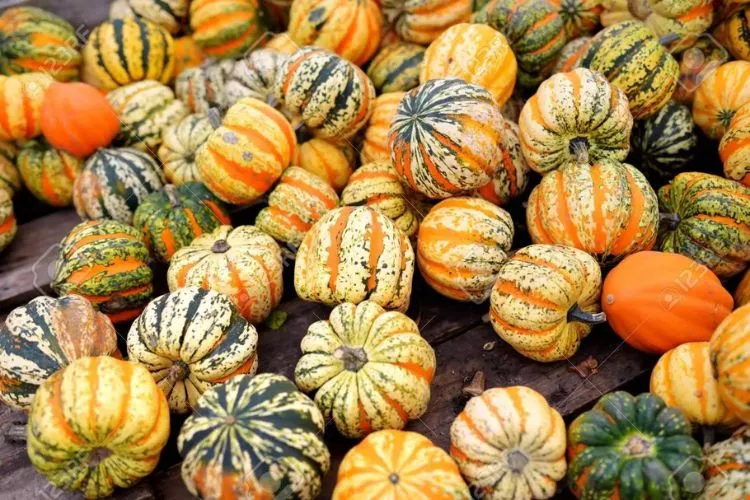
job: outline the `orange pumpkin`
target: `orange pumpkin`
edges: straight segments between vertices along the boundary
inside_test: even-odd
[[[719,280],[708,268],[683,255],[649,251],[643,251],[629,256],[610,271],[604,282],[602,294],[602,307],[613,330],[631,346],[644,352],[661,354],[683,343],[709,340],[716,327],[732,310],[732,297]]]
[[[0,140],[6,141],[30,139],[37,136],[41,133],[41,108],[46,90],[54,80],[47,73],[27,73],[11,76],[0,76]]]
[[[293,163],[310,172],[324,179],[339,193],[345,187],[354,169],[356,158],[355,150],[348,141],[337,142],[320,138],[314,138],[301,144],[297,150],[297,155]]]
[[[750,101],[750,62],[744,61],[733,61],[724,64],[705,78],[695,92],[693,106],[693,118],[696,124],[712,139],[720,139],[726,131],[734,115],[741,106]]]
[[[191,36],[187,35],[174,40],[174,77],[176,77],[185,70],[191,68],[199,66],[204,62],[205,56]]]
[[[749,187],[750,187],[750,102],[738,109],[731,121],[726,132],[722,138],[719,147],[719,154],[723,164],[723,168],[725,177],[735,180]]]
[[[78,82],[65,83],[55,82],[47,89],[41,108],[41,130],[48,142],[55,147],[75,156],[86,157],[94,153],[97,149],[108,146],[116,136],[120,128],[120,123],[117,114],[104,95],[97,89],[89,84]]]
[[[750,400],[747,396],[750,391],[750,378],[747,366],[750,342],[750,305],[744,305],[737,309],[724,319],[714,332],[710,340],[710,354],[714,377],[718,384],[719,395],[724,403],[731,411],[745,423],[750,423]]]
[[[750,270],[747,270],[744,275],[737,287],[734,294],[735,305],[739,307],[744,305],[750,303]]]
[[[365,164],[377,161],[386,160],[390,160],[390,152],[388,148],[388,135],[390,126],[396,114],[399,104],[406,93],[405,91],[396,91],[382,94],[375,99],[373,112],[366,128],[363,142],[360,151],[361,164]]]

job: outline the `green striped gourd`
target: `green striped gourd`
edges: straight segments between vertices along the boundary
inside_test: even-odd
[[[117,334],[110,320],[94,308],[88,300],[76,295],[70,295],[58,299],[44,296],[35,298],[25,305],[14,309],[0,327],[0,377],[4,381],[0,387],[0,400],[15,409],[28,410],[39,386],[54,373],[66,366],[76,359],[88,356],[112,355],[117,353]]]
[[[370,63],[367,72],[368,77],[372,80],[376,90],[380,93],[385,93],[397,91],[407,91],[419,86],[419,75],[426,48],[419,45],[407,42],[398,42],[384,46],[380,49]]]
[[[0,141],[0,190],[7,191],[11,198],[21,189],[22,185],[21,177],[15,164],[15,160],[18,150],[13,142],[5,141]]]
[[[266,373],[253,377],[246,375],[239,376],[206,391],[199,400],[194,413],[185,422],[180,431],[177,442],[178,449],[183,458],[181,469],[183,481],[191,493],[202,498],[270,498],[288,495],[293,498],[312,499],[317,497],[322,487],[322,479],[330,466],[330,454],[323,440],[325,421],[315,403],[297,389],[292,381],[281,375]]]
[[[288,55],[273,49],[259,49],[252,52],[246,57],[234,63],[233,68],[225,81],[224,90],[224,98],[226,106],[230,106],[241,99],[247,97],[253,97],[273,106],[277,105],[277,100],[273,93],[273,86],[275,79]]]
[[[11,195],[5,190],[0,190],[0,252],[2,252],[11,242],[15,236],[17,229],[17,225],[14,213]]]
[[[43,140],[33,140],[25,143],[18,153],[16,161],[20,175],[25,185],[38,200],[56,207],[63,207],[73,205],[73,186],[83,168],[83,161],[61,150],[56,149]]]
[[[242,56],[262,36],[267,33],[264,11],[258,0],[191,0],[190,5],[190,26],[193,32],[192,37],[197,44],[207,56],[215,58],[234,58]]]
[[[171,183],[179,186],[187,182],[200,181],[200,176],[196,162],[196,155],[198,150],[207,140],[214,129],[209,118],[204,115],[192,114],[183,118],[175,124],[169,126],[162,131],[162,142],[158,150],[158,157],[163,167],[165,178]]]
[[[519,127],[509,119],[503,119],[503,132],[500,144],[503,153],[501,162],[489,183],[475,190],[477,195],[499,206],[503,206],[522,195],[527,188],[531,171],[523,155],[519,134]]]
[[[132,148],[99,149],[90,157],[74,186],[73,201],[79,215],[85,219],[94,219],[109,218],[130,224],[137,206],[144,200],[147,195],[162,188],[165,182],[159,166],[148,154]]]
[[[589,35],[594,32],[599,25],[602,9],[601,0],[549,0],[557,9],[563,23],[568,41],[578,37]]]
[[[741,60],[750,61],[750,4],[741,9],[720,24],[713,33],[722,45],[727,48],[734,57]]]
[[[195,287],[188,287],[160,296],[148,304],[141,315],[134,321],[127,336],[127,350],[129,360],[137,362],[148,369],[167,398],[170,410],[176,413],[187,413],[196,407],[199,398],[206,390],[235,376],[243,374],[254,375],[257,369],[258,360],[256,352],[258,337],[256,330],[236,310],[227,296],[216,292]]]
[[[24,141],[35,137],[41,134],[41,110],[46,90],[55,81],[49,74],[38,72],[8,76],[0,75],[0,141]]]
[[[109,14],[109,19],[115,19],[132,18],[136,17],[144,19],[161,26],[173,35],[179,32],[188,13],[189,0],[116,0],[111,3]]]
[[[190,112],[206,114],[210,108],[226,109],[228,105],[225,99],[224,90],[225,81],[234,67],[234,60],[222,60],[215,62],[210,62],[197,67],[185,70],[175,79],[175,96],[186,105]]]
[[[459,23],[469,22],[472,10],[472,0],[383,0],[381,4],[386,18],[391,24],[394,35],[398,35],[403,40],[424,45],[428,45],[443,32],[448,28]]]

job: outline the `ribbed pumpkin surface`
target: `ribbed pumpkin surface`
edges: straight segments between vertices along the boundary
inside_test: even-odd
[[[139,17],[161,26],[172,34],[177,33],[181,28],[183,22],[187,16],[188,12],[189,0],[115,0],[110,7],[110,19],[119,19],[124,18]]]
[[[302,499],[315,499],[321,490],[322,480],[329,467],[330,455],[322,438],[325,425],[323,417],[314,403],[297,389],[286,377],[274,374],[262,374],[254,377],[247,375],[236,377],[207,391],[200,399],[194,414],[185,421],[178,437],[177,447],[184,460],[181,467],[183,481],[190,492],[203,498],[272,498],[287,495]]]
[[[425,48],[417,44],[406,42],[397,42],[382,47],[377,53],[368,66],[367,75],[372,81],[377,91],[381,93],[387,93],[399,91],[407,91],[419,85],[419,74],[425,54]]]
[[[750,465],[750,427],[744,426],[736,431],[729,439],[714,444],[705,450],[706,461],[709,465],[705,474],[706,482],[702,492],[705,498],[738,499],[747,498],[750,494],[750,484],[747,480],[747,469]]]
[[[191,112],[206,114],[210,108],[216,108],[220,110],[226,109],[230,104],[225,100],[224,89],[225,82],[235,65],[234,60],[221,60],[214,63],[208,63],[187,70],[178,75],[175,81],[175,96],[184,103]]]
[[[193,32],[193,39],[207,56],[217,58],[235,58],[241,56],[256,43],[259,38],[267,32],[264,12],[258,0],[191,0],[190,5],[190,26]]]
[[[729,51],[735,58],[746,61],[750,61],[750,7],[746,7],[734,14],[718,26],[714,33],[717,38]]]
[[[265,48],[255,50],[243,59],[235,62],[224,83],[223,93],[225,106],[230,106],[245,97],[251,97],[263,101],[272,106],[277,105],[277,100],[273,93],[273,85],[276,77],[288,55],[275,50]]]
[[[191,36],[187,35],[174,39],[174,70],[173,74],[175,77],[181,74],[184,70],[199,66],[204,62],[205,56]]]
[[[469,22],[472,9],[472,0],[385,0],[381,3],[387,18],[391,21],[395,33],[405,41],[426,45],[431,42],[447,29],[455,24]]]
[[[381,94],[375,99],[373,112],[365,130],[364,137],[360,150],[360,159],[363,164],[383,160],[390,160],[390,152],[388,145],[389,130],[392,122],[396,115],[398,107],[406,92],[398,91]]]
[[[313,138],[299,145],[296,157],[292,163],[324,179],[338,192],[345,187],[356,165],[356,152],[350,142],[346,140],[338,142],[317,138]]]
[[[693,103],[693,118],[696,124],[712,139],[719,139],[723,136],[735,113],[744,105],[750,101],[750,85],[746,82],[750,81],[750,61],[732,61],[721,65],[718,69],[709,74],[700,84],[695,93]]]
[[[600,16],[603,9],[600,0],[547,0],[554,6],[555,6],[562,21],[568,40],[583,36],[589,35],[595,31],[600,21]]]
[[[563,73],[571,71],[578,67],[579,62],[588,49],[592,41],[592,37],[586,36],[581,37],[570,40],[561,50],[553,67],[552,73]]]
[[[0,252],[8,246],[15,236],[17,229],[17,225],[14,213],[11,195],[5,190],[0,190]]]
[[[63,151],[53,148],[45,141],[27,141],[19,151],[16,161],[20,175],[25,185],[36,198],[43,202],[56,207],[63,207],[73,205],[73,186],[83,167],[83,161]]]
[[[162,137],[162,142],[158,150],[158,157],[163,166],[164,175],[168,181],[178,186],[190,181],[200,181],[200,176],[196,162],[196,155],[198,150],[207,140],[214,129],[208,117],[198,114],[191,114],[163,130]]]
[[[722,137],[719,147],[719,154],[723,164],[724,173],[725,177],[738,181],[746,186],[750,187],[750,101],[748,103],[739,108],[733,117],[726,132]]]
[[[167,401],[147,370],[139,364],[104,356],[82,358],[53,375],[42,384],[36,394],[29,416],[27,441],[29,458],[34,468],[55,486],[68,490],[82,490],[86,498],[102,498],[111,495],[115,486],[125,489],[152,472],[158,463],[160,454],[169,437],[170,423]]]
[[[11,198],[21,189],[22,185],[21,177],[15,164],[15,160],[17,153],[17,148],[13,142],[0,141],[0,190],[6,191]]]
[[[0,75],[0,141],[28,140],[37,136],[41,133],[41,108],[45,91],[54,80],[47,73],[36,72],[10,76]]]
[[[717,328],[710,340],[710,354],[714,377],[718,384],[719,395],[730,411],[747,424],[750,419],[750,408],[746,396],[750,386],[745,368],[747,357],[747,342],[750,335],[750,305],[744,305],[732,312]]]
[[[530,170],[523,154],[519,134],[519,127],[513,122],[508,119],[503,119],[503,132],[500,144],[502,151],[502,160],[490,182],[476,190],[477,195],[499,206],[503,205],[523,194],[528,184]]]

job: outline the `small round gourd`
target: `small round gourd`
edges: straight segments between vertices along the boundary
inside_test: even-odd
[[[710,464],[705,473],[706,481],[702,491],[701,499],[721,498],[727,500],[741,500],[750,495],[750,484],[747,480],[747,470],[750,465],[750,427],[744,426],[739,429],[728,439],[712,445],[705,450],[706,463]]]
[[[421,273],[427,283],[438,292],[452,299],[480,303],[488,298],[501,266],[511,246],[514,234],[513,222],[508,212],[481,198],[455,197],[440,202],[431,209],[420,225],[417,240],[417,262]]]
[[[225,84],[236,63],[232,60],[220,60],[215,62],[210,62],[184,71],[178,75],[175,81],[175,95],[188,109],[192,113],[206,114],[212,107],[224,111],[229,105],[225,98],[224,88]]]
[[[600,0],[548,0],[554,6],[555,6],[562,21],[568,40],[572,40],[578,37],[586,36],[595,32],[600,22],[600,16],[603,9]]]
[[[380,94],[375,100],[373,112],[365,129],[363,141],[359,152],[361,163],[365,164],[377,161],[386,160],[390,161],[390,151],[388,147],[389,130],[392,122],[396,115],[398,107],[406,92],[399,91]]]
[[[37,199],[54,207],[65,207],[73,204],[73,186],[83,168],[83,161],[63,151],[56,149],[43,140],[33,140],[25,143],[18,153],[16,161],[20,175],[25,185]]]
[[[13,142],[0,141],[0,190],[6,191],[11,199],[21,188],[23,184],[20,175],[15,164],[15,160],[18,150]]]
[[[191,0],[189,12],[193,40],[207,56],[214,58],[235,58],[240,57],[259,40],[262,36],[268,32],[262,6],[256,0]]]
[[[338,192],[345,187],[356,165],[356,153],[352,145],[347,141],[336,141],[317,138],[313,138],[301,144],[297,150],[297,155],[293,163],[325,180]]]
[[[188,15],[189,0],[115,0],[110,7],[109,15],[110,19],[118,19],[135,17],[145,19],[164,28],[173,35],[180,31],[183,22]]]
[[[469,22],[473,6],[471,0],[383,0],[382,5],[387,19],[390,20],[395,34],[405,41],[425,45],[429,44],[447,29],[456,24]]]
[[[191,114],[163,130],[162,135],[162,142],[158,150],[158,157],[163,167],[164,174],[167,181],[177,186],[190,182],[201,180],[196,161],[197,151],[207,140],[214,129],[209,118],[205,115]]]
[[[174,57],[175,61],[174,70],[174,76],[178,76],[184,71],[188,69],[200,66],[205,60],[205,56],[190,35],[186,35],[181,37],[174,39]]]
[[[0,188],[0,253],[11,243],[15,236],[17,231],[17,224],[14,212],[11,196],[6,190]]]
[[[714,30],[714,34],[719,42],[738,60],[750,61],[750,37],[747,32],[747,26],[750,25],[750,7],[746,7],[732,14],[729,18],[725,20]]]
[[[402,41],[381,47],[368,66],[367,75],[371,79],[376,90],[380,93],[387,93],[411,90],[419,85],[419,74],[425,54],[425,48],[417,44]]]
[[[41,110],[46,90],[54,81],[48,74],[37,72],[8,76],[0,75],[0,141],[22,141],[34,138],[41,133]]]
[[[490,182],[476,190],[477,195],[497,205],[502,206],[522,195],[525,191],[529,182],[530,170],[522,152],[518,125],[508,119],[503,119],[503,132],[500,144],[502,151],[502,160]]]
[[[550,406],[542,395],[532,389],[522,386],[492,388],[469,400],[464,409],[453,422],[450,429],[450,452],[471,488],[483,498],[494,500],[513,499],[544,499],[552,497],[555,493],[558,481],[565,477],[566,466],[565,449],[566,445],[565,424],[559,412]]]
[[[265,102],[273,106],[277,105],[277,100],[273,93],[273,86],[276,76],[288,56],[276,50],[267,48],[254,50],[246,57],[234,63],[231,71],[225,80],[223,92],[225,105],[229,106],[246,97],[251,97]]]
[[[431,80],[410,92],[401,100],[389,133],[389,147],[393,164],[403,181],[416,191],[432,199],[442,199],[483,186],[490,181],[502,159],[501,141],[503,120],[500,110],[490,93],[477,85],[469,84],[457,78]]]
[[[748,103],[739,108],[733,117],[726,132],[722,137],[719,147],[719,154],[723,164],[724,175],[729,179],[735,180],[750,188],[750,101]]]
[[[713,371],[713,375],[717,382],[719,394],[722,400],[732,413],[746,423],[750,423],[750,406],[745,396],[750,387],[744,362],[747,358],[747,340],[750,335],[750,305],[743,305],[724,318],[713,334],[710,340],[710,355]]]
[[[0,345],[0,376],[4,380],[0,392],[0,400],[15,409],[28,410],[39,386],[54,373],[66,366],[76,359],[87,356],[112,355],[117,353],[117,334],[109,319],[94,308],[88,300],[76,295],[70,295],[59,299],[43,296],[35,298],[25,305],[12,310],[0,328],[0,338],[5,339]]]
[[[177,447],[183,459],[181,470],[182,479],[190,493],[201,498],[277,498],[287,495],[293,498],[316,498],[321,490],[323,477],[329,469],[330,454],[323,440],[325,421],[313,401],[299,391],[291,381],[282,375],[266,373],[255,376],[241,375],[233,378],[206,391],[199,400],[194,413],[184,422],[177,439]]]
[[[414,253],[409,239],[390,219],[380,212],[367,206],[355,207],[346,206],[329,211],[308,231],[296,255],[294,282],[296,292],[300,299],[323,303],[332,306],[344,302],[359,303],[365,300],[373,301],[385,308],[405,311],[409,305],[414,267]]]
[[[214,231],[198,237],[189,245],[177,251],[172,257],[167,275],[168,288],[173,292],[181,288],[196,286],[216,291],[227,295],[243,317],[253,324],[258,324],[265,320],[271,312],[279,303],[283,294],[283,267],[280,248],[273,238],[253,226],[241,226],[234,229],[230,226],[221,226]]]
[[[703,80],[695,92],[692,111],[695,123],[712,139],[721,139],[735,114],[741,107],[750,101],[750,87],[747,83],[750,79],[750,61],[731,61],[720,66]]]

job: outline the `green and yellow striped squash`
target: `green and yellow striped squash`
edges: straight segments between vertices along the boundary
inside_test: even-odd
[[[743,426],[734,433],[730,438],[712,445],[705,450],[706,461],[708,465],[705,474],[706,481],[702,491],[701,500],[720,498],[727,500],[741,500],[750,497],[750,482],[748,482],[747,470],[750,465],[750,426]]]
[[[618,391],[603,396],[592,409],[578,416],[568,428],[568,485],[577,498],[619,498],[623,500],[633,500],[647,498],[692,498],[691,481],[701,477],[704,461],[701,447],[691,436],[691,424],[680,410],[668,407],[660,397],[650,393],[644,393],[635,397],[626,392]]]
[[[525,103],[519,118],[519,125],[521,148],[529,167],[533,170],[544,175],[571,162],[585,164],[605,159],[624,161],[630,148],[630,134],[633,124],[633,118],[630,112],[626,95],[618,88],[610,83],[600,74],[585,68],[578,68],[570,72],[555,74],[541,84],[536,93]]]
[[[690,109],[685,105],[671,101],[650,118],[636,122],[631,135],[631,151],[635,158],[634,164],[639,166],[648,176],[652,176],[656,179],[663,180],[670,178],[681,168],[693,159],[698,140]]]
[[[308,231],[296,255],[294,282],[296,292],[301,299],[333,306],[343,302],[359,303],[365,300],[373,301],[385,308],[405,311],[409,305],[414,267],[414,253],[408,237],[384,214],[367,206],[353,207],[346,206],[329,211]]]
[[[0,190],[0,252],[6,248],[12,241],[15,236],[17,229],[17,225],[12,202],[11,195],[5,190]]]
[[[503,124],[501,113],[491,93],[477,85],[469,84],[457,78],[431,80],[411,91],[401,100],[389,131],[389,147],[393,164],[403,181],[416,191],[432,199],[442,199],[470,190],[478,188],[490,182],[502,159],[501,141]]]
[[[162,188],[165,182],[161,169],[149,154],[130,148],[112,148],[99,150],[88,159],[74,186],[73,199],[78,214],[85,219],[96,219],[109,218],[130,224],[137,206],[150,194]]]
[[[268,206],[259,212],[255,221],[256,226],[279,241],[287,244],[294,248],[298,248],[308,230],[326,213],[339,205],[339,198],[334,189],[323,179],[299,167],[291,166],[284,171],[278,183],[269,196]]]
[[[357,305],[346,302],[335,307],[327,320],[312,323],[301,342],[302,355],[295,368],[294,375],[297,386],[304,392],[315,392],[315,401],[327,421],[332,419],[340,433],[349,438],[360,438],[372,432],[387,429],[402,429],[408,421],[421,417],[426,410],[430,399],[430,384],[434,376],[436,361],[433,349],[421,335],[415,322],[403,313],[396,311],[386,311],[375,302],[365,300]]]
[[[578,37],[587,36],[593,33],[599,25],[600,21],[600,16],[603,10],[601,0],[548,0],[554,6],[555,6],[562,21],[566,34],[567,39],[571,40]]]
[[[559,54],[552,68],[552,74],[570,72],[578,67],[579,62],[588,49],[593,38],[589,36],[582,36],[568,41]]]
[[[83,169],[83,161],[61,150],[56,149],[43,140],[32,140],[26,142],[19,151],[16,160],[19,173],[27,189],[40,201],[56,207],[65,207],[73,204],[73,185]]]
[[[162,133],[162,142],[158,150],[158,157],[163,167],[164,174],[168,182],[179,186],[187,182],[200,181],[200,175],[196,162],[197,151],[207,140],[214,129],[209,118],[204,115],[192,114],[185,117],[175,124],[168,126]]]
[[[263,35],[267,32],[265,17],[263,10],[258,0],[191,0],[190,5],[190,26],[193,32],[192,37],[197,44],[207,56],[215,58],[232,58],[241,57]]]
[[[722,138],[734,115],[741,107],[750,102],[750,87],[747,83],[750,79],[750,61],[731,61],[721,65],[713,71],[709,71],[694,93],[693,106],[693,119],[706,135],[713,139],[718,140]]]
[[[181,468],[183,481],[191,493],[202,498],[288,498],[315,499],[321,491],[323,477],[330,467],[330,454],[323,440],[325,422],[321,413],[313,401],[298,390],[292,381],[281,375],[265,373],[253,377],[246,375],[239,376],[206,391],[200,399],[194,413],[186,420],[179,433],[177,445],[183,460]]]
[[[732,413],[738,417],[745,423],[750,423],[750,405],[746,396],[749,389],[746,367],[748,340],[750,333],[750,303],[737,308],[725,318],[718,326],[711,337],[709,344],[711,364],[714,378],[717,382],[719,394],[722,400]]]
[[[738,11],[722,23],[715,29],[714,34],[719,41],[736,59],[740,59],[746,61],[750,61],[750,6],[747,6],[743,9]]]
[[[583,338],[589,334],[600,310],[599,302],[602,286],[601,270],[593,257],[582,250],[560,245],[531,245],[518,251],[500,266],[490,298],[490,320],[496,334],[522,355],[537,361],[549,362],[562,360],[573,356],[577,351]]]
[[[144,242],[142,233],[133,227],[118,221],[103,219],[103,220],[83,222],[72,229],[60,244],[55,269],[55,275],[51,285],[54,291],[60,295],[76,294],[82,296],[88,300],[115,323],[127,321],[136,317],[148,301],[152,293],[152,272],[148,265],[149,252]]]
[[[376,93],[373,84],[367,76],[359,67],[331,52],[314,47],[303,47],[289,57],[280,69],[274,84],[274,94],[284,104],[285,108],[295,116],[319,138],[345,139],[353,136],[366,124],[371,114]]]
[[[659,190],[659,201],[662,214],[659,249],[666,252],[679,253],[705,265],[721,278],[731,277],[742,272],[750,260],[750,189],[737,182],[713,175],[696,172],[685,172],[677,175],[670,183]]]
[[[5,75],[11,75],[32,72],[40,72],[45,73],[60,81],[68,81],[77,79],[81,62],[81,56],[78,50],[77,35],[72,25],[58,16],[39,8],[26,6],[7,9],[0,16],[0,72]]]
[[[679,67],[675,59],[660,43],[656,36],[644,23],[637,21],[624,21],[602,30],[594,36],[589,48],[580,61],[580,66],[601,73],[616,87],[623,91],[628,98],[630,109],[634,119],[643,119],[652,116],[669,101],[677,85],[679,74]]]
[[[354,148],[348,140],[338,141],[319,138],[312,138],[299,145],[292,163],[324,179],[338,192],[345,187],[356,165],[356,153]]]
[[[406,92],[402,91],[397,91],[382,94],[375,98],[373,112],[365,129],[363,138],[359,153],[361,163],[365,164],[377,161],[390,160],[390,152],[388,146],[388,139],[390,126],[397,112],[398,107]]]
[[[731,121],[726,133],[722,137],[719,147],[719,154],[723,164],[723,169],[725,177],[739,182],[750,188],[750,103],[747,103],[738,109]]]
[[[514,235],[513,222],[509,213],[489,202],[480,198],[456,197],[442,201],[433,207],[421,222],[417,238],[417,262],[421,273],[428,285],[441,294],[455,300],[481,303],[488,298],[501,266],[507,257]]]
[[[501,388],[492,388],[469,400],[464,409],[453,422],[450,429],[450,453],[476,497],[494,500],[521,500],[550,498],[555,494],[558,481],[564,478],[566,469],[565,448],[566,443],[565,424],[559,412],[550,406],[542,395],[532,389],[522,386],[512,386]]]
[[[31,139],[41,134],[41,109],[45,91],[54,80],[47,73],[34,72],[8,76],[0,75],[0,141],[22,141]]]
[[[0,329],[0,401],[16,409],[28,410],[39,386],[54,373],[81,357],[105,355],[117,355],[117,334],[110,320],[103,314],[96,311],[89,301],[77,295],[70,295],[59,299],[43,296],[35,298],[25,305],[12,310]]]
[[[500,144],[503,153],[501,162],[489,183],[479,188],[474,192],[478,196],[497,205],[502,206],[519,197],[524,193],[528,185],[530,174],[530,170],[522,152],[518,125],[508,119],[503,119],[503,132]]]
[[[172,257],[167,275],[168,288],[173,292],[181,288],[195,286],[216,291],[227,295],[243,317],[255,325],[263,322],[279,303],[283,294],[283,266],[280,247],[273,238],[254,226],[241,226],[234,229],[230,226],[222,226],[211,232],[198,237],[189,245],[177,251]]]
[[[166,84],[172,79],[174,68],[174,42],[171,35],[163,27],[141,19],[126,18],[106,21],[95,28],[91,33],[83,49],[83,66],[80,78],[85,82],[104,90],[111,90],[132,83],[144,80],[153,80]]]
[[[197,405],[199,397],[208,389],[241,374],[255,375],[258,362],[256,351],[258,336],[254,327],[241,317],[226,295],[190,286],[161,296],[149,303],[142,313],[133,323],[127,336],[128,359],[146,367],[167,398],[170,410],[176,413],[188,413]]]
[[[273,49],[263,48],[253,51],[246,57],[234,63],[231,71],[225,81],[223,90],[225,106],[229,106],[246,97],[251,97],[263,101],[275,108],[278,102],[273,93],[273,85],[276,77],[288,55]]]
[[[156,259],[162,262],[168,262],[176,251],[189,244],[197,237],[205,233],[213,231],[221,225],[231,225],[231,220],[222,202],[217,198],[201,182],[189,182],[177,187],[168,183],[162,190],[150,194],[142,201],[134,213],[133,225],[143,233],[145,242]]]
[[[55,486],[68,490],[80,490],[87,499],[110,497],[115,487],[127,488],[152,472],[169,437],[170,423],[167,401],[148,371],[139,364],[106,356],[80,358],[46,380],[37,390],[28,419],[27,448],[32,466]]]
[[[533,243],[558,244],[575,247],[593,255],[602,263],[607,264],[632,253],[650,249],[656,241],[659,217],[657,196],[642,173],[630,165],[611,160],[601,160],[591,165],[572,163],[546,175],[530,194],[526,214],[527,227]]]
[[[399,91],[407,91],[418,86],[420,69],[425,55],[425,48],[417,44],[406,42],[397,42],[381,48],[369,64],[367,74],[372,81],[375,88],[379,93],[387,93]]]
[[[0,141],[0,189],[5,191],[9,194],[11,198],[22,188],[22,181],[14,160],[19,150],[13,142],[5,141]]]
[[[518,67],[518,83],[524,87],[534,87],[543,79],[542,70],[554,61],[566,42],[566,34],[562,18],[559,14],[556,6],[547,0],[492,0],[472,15],[472,22],[487,24],[506,36],[517,59]]]
[[[107,95],[107,99],[117,115],[121,123],[120,130],[116,140],[118,144],[132,147],[155,154],[162,140],[162,133],[165,128],[187,116],[190,112],[187,106],[181,101],[175,98],[174,92],[168,86],[152,80],[147,80],[129,84],[111,91]]]
[[[225,83],[235,64],[234,60],[220,60],[215,62],[210,62],[194,68],[187,69],[177,76],[175,82],[175,96],[184,103],[191,113],[197,113],[206,114],[212,107],[222,111],[228,107],[225,97],[224,90]]]
[[[161,26],[173,35],[177,33],[181,30],[183,22],[187,17],[190,0],[114,0],[110,6],[109,15],[109,19],[141,18]]]
[[[425,45],[429,44],[447,29],[455,24],[469,22],[472,10],[472,0],[383,0],[381,3],[386,17],[390,22],[394,33],[405,41]]]

